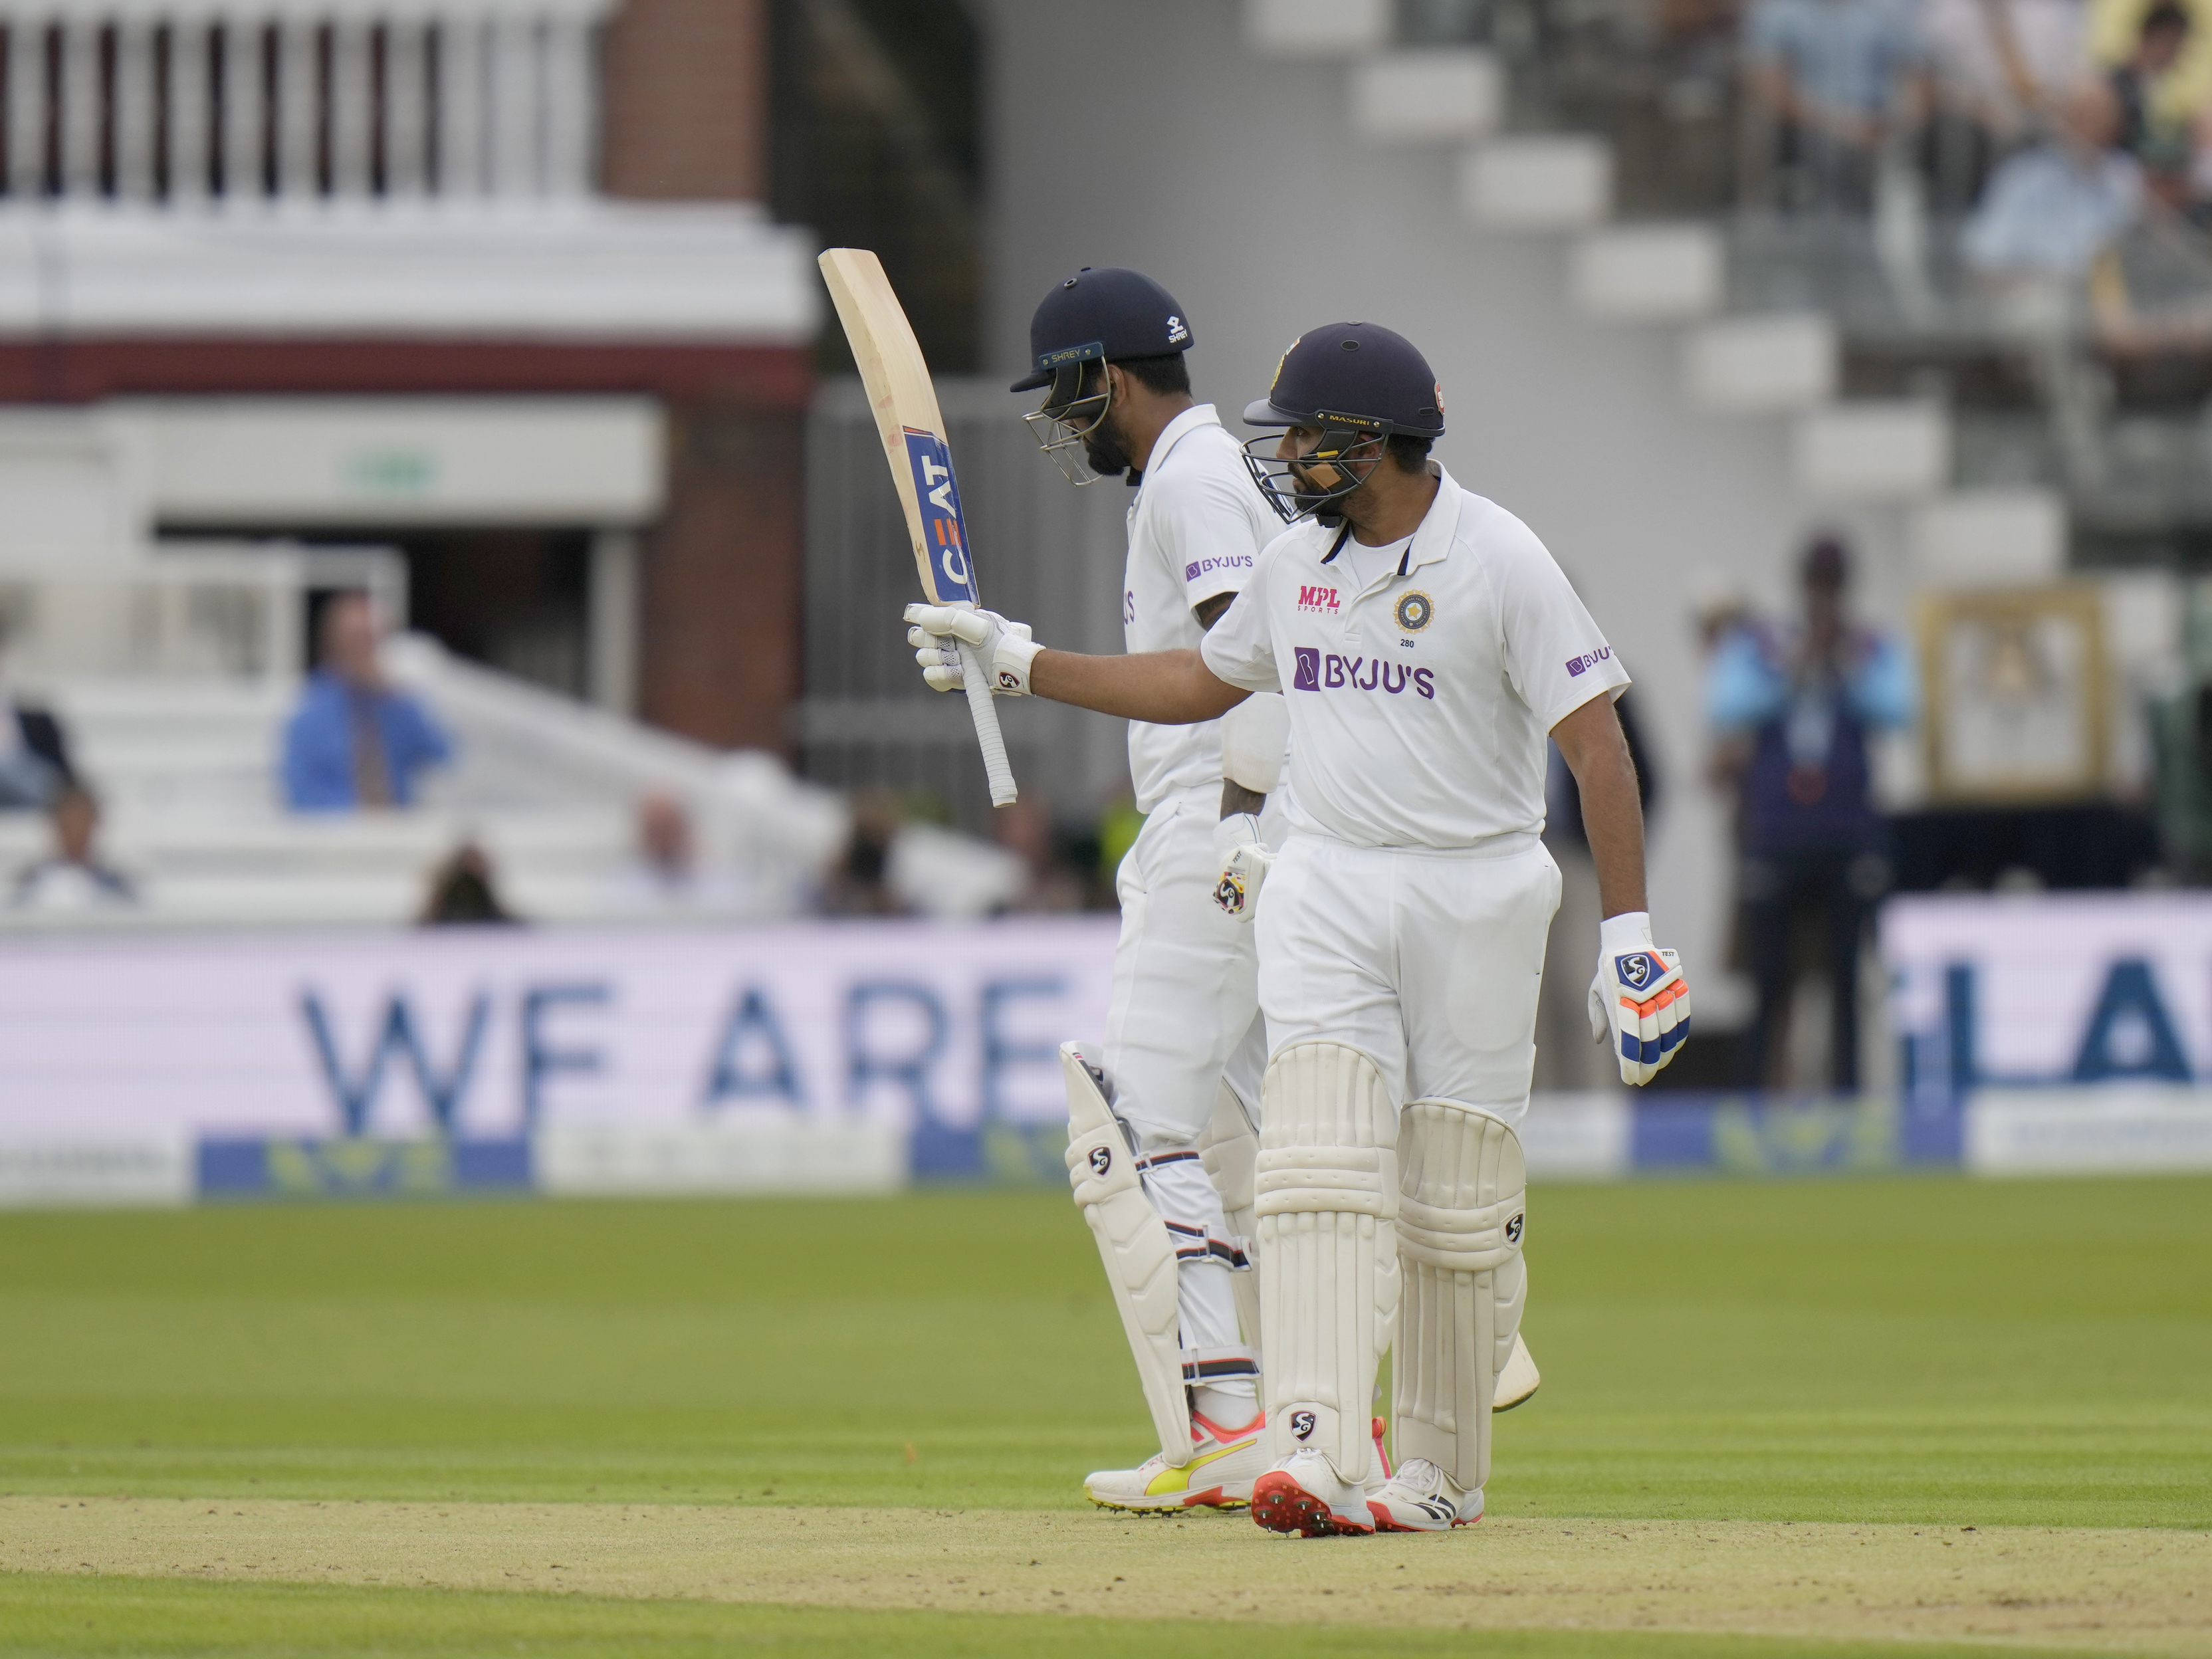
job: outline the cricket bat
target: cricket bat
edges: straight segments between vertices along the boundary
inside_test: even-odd
[[[975,607],[979,602],[972,556],[935,390],[914,333],[875,253],[863,249],[831,248],[819,255],[819,264],[863,380],[907,523],[924,594],[933,605]],[[964,687],[995,808],[1012,805],[1018,798],[984,668],[974,648],[961,641],[958,647]]]

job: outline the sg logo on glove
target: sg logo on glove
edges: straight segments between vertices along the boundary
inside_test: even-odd
[[[1229,915],[1241,918],[1245,908],[1247,896],[1246,887],[1241,875],[1233,871],[1224,871],[1213,893],[1213,898],[1218,907]]]
[[[1095,1174],[1102,1177],[1107,1174],[1111,1166],[1112,1158],[1110,1150],[1104,1146],[1093,1147],[1088,1157],[1088,1161]]]

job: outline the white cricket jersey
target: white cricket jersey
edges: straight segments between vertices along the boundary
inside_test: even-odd
[[[1177,415],[1159,434],[1127,514],[1128,543],[1123,607],[1126,650],[1132,653],[1195,648],[1204,635],[1193,610],[1207,599],[1241,591],[1253,573],[1258,553],[1281,525],[1253,482],[1237,440],[1222,427],[1212,405],[1200,404]],[[1137,807],[1147,814],[1175,792],[1219,782],[1222,763],[1218,722],[1164,726],[1131,720],[1128,729],[1129,762]]]
[[[1321,833],[1358,846],[1462,848],[1497,835],[1543,829],[1547,732],[1560,719],[1597,695],[1617,693],[1629,678],[1539,538],[1510,512],[1458,486],[1442,470],[1434,504],[1395,563],[1370,565],[1372,579],[1360,585],[1337,544],[1340,531],[1310,523],[1292,526],[1263,550],[1251,581],[1199,647],[1211,672],[1233,685],[1285,692],[1291,736],[1285,811],[1292,833]]]

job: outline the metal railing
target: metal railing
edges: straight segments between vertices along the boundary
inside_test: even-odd
[[[541,198],[581,194],[592,188],[598,144],[598,30],[610,0],[529,0],[522,6],[443,0],[434,9],[401,0],[256,0],[222,7],[176,0],[21,0],[0,7],[0,186],[12,200],[100,199],[185,204],[278,198],[369,198],[417,196]]]

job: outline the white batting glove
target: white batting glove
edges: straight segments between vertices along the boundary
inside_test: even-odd
[[[1014,622],[988,610],[913,604],[905,608],[904,617],[911,625],[907,636],[928,686],[939,691],[957,691],[964,689],[957,641],[977,650],[995,696],[1030,696],[1030,667],[1041,646],[1031,640],[1029,624]]]
[[[1256,816],[1240,812],[1219,820],[1213,835],[1215,851],[1221,866],[1221,874],[1212,894],[1214,902],[1225,914],[1247,925],[1254,921],[1262,886],[1275,854],[1263,844]]]
[[[1589,1005],[1594,1041],[1613,1041],[1623,1081],[1634,1086],[1647,1083],[1674,1058],[1690,1031],[1691,994],[1675,951],[1653,947],[1648,912],[1618,915],[1601,921],[1599,965],[1589,990]]]

